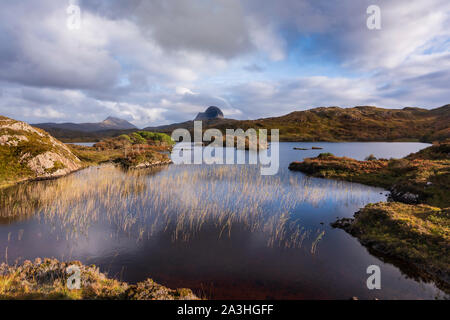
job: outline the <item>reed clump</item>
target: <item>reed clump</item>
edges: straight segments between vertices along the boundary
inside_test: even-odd
[[[218,238],[231,237],[234,227],[261,234],[268,246],[301,247],[309,239],[313,241],[314,233],[295,218],[300,206],[306,203],[316,207],[331,200],[351,204],[363,204],[370,201],[370,194],[366,187],[335,181],[321,181],[292,175],[289,180],[276,176],[269,177],[259,176],[257,166],[213,166],[207,167],[173,166],[167,171],[164,166],[140,170],[124,170],[109,163],[98,167],[91,167],[58,180],[29,183],[4,190],[0,195],[0,219],[7,221],[25,220],[32,217],[64,233],[67,239],[87,236],[91,227],[97,224],[110,224],[118,232],[124,233],[137,241],[150,238],[161,232],[169,233],[172,241],[188,241],[199,236],[205,228],[214,228]]]

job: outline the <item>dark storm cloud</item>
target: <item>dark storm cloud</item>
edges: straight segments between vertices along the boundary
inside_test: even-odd
[[[167,1],[163,0],[155,0],[145,1],[133,0],[131,1],[83,1],[82,5],[98,13],[118,19],[129,19],[136,22],[144,34],[155,40],[166,50],[193,50],[216,55],[228,59],[251,50],[252,46],[245,23],[245,14],[239,0],[196,1],[176,0]]]

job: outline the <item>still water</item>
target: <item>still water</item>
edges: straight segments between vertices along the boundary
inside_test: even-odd
[[[150,277],[168,287],[189,287],[203,298],[218,299],[346,299],[355,296],[364,299],[423,299],[444,298],[444,294],[432,284],[411,278],[396,266],[370,254],[357,240],[341,230],[333,229],[328,225],[339,217],[351,217],[357,209],[371,202],[385,201],[388,193],[382,189],[352,183],[312,178],[298,172],[290,172],[287,168],[290,162],[317,155],[322,152],[362,159],[371,154],[382,158],[401,157],[426,147],[420,143],[280,143],[280,170],[276,176],[261,176],[257,165],[174,165],[152,169],[127,172],[111,165],[90,168],[55,181],[45,181],[26,184],[3,192],[0,199],[0,262],[12,263],[38,257],[52,257],[64,260],[80,260],[84,263],[98,265],[102,271],[123,281],[136,282]],[[382,290],[368,290],[366,268],[374,264],[381,267]],[[313,147],[322,147],[323,150],[296,151],[293,147]]]
[[[66,143],[70,145],[70,144],[75,145],[81,146],[90,147],[94,146],[97,142],[76,142],[72,143]]]

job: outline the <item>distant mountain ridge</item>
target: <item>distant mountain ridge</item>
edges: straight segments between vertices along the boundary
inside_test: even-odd
[[[234,129],[241,128],[245,130],[249,128],[262,129],[280,129],[280,141],[418,141],[429,142],[450,139],[450,104],[444,106],[430,110],[426,109],[408,107],[401,109],[388,109],[371,106],[359,106],[351,108],[329,107],[323,107],[300,111],[295,111],[283,116],[250,120],[236,120],[213,116],[212,119],[203,120],[203,129],[216,128],[223,132],[227,129]],[[53,136],[65,142],[96,141],[109,137],[114,137],[124,133],[128,134],[138,129],[134,126],[130,129],[108,129],[100,131],[82,131],[76,126],[71,129],[63,128],[47,127],[40,124],[39,127],[47,131]],[[148,127],[142,130],[166,133],[170,135],[172,131],[178,128],[185,128],[193,132],[194,120],[184,122],[152,127]]]
[[[359,106],[351,108],[329,107],[322,107],[301,111],[295,111],[283,116],[250,120],[238,120],[222,118],[217,118],[203,121],[203,129],[216,128],[225,133],[225,129],[241,128],[245,130],[249,128],[262,129],[280,129],[280,141],[422,141],[427,142],[450,139],[450,104],[430,110],[426,109],[408,107],[401,109],[387,109],[371,106]],[[150,127],[143,129],[168,133],[177,128],[185,128],[193,131],[194,120],[185,122],[156,127]]]
[[[135,125],[125,120],[119,118],[113,117],[107,117],[104,121],[97,123],[48,123],[32,124],[32,126],[51,131],[56,129],[65,130],[84,132],[95,132],[109,130],[129,130],[138,129]]]

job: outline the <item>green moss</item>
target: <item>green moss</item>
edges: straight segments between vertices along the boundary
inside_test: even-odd
[[[17,156],[15,152],[10,147],[4,146],[0,146],[0,187],[6,186],[15,181],[20,180],[32,175],[31,169],[25,164],[17,161]]]
[[[52,174],[56,172],[61,169],[65,169],[67,167],[64,164],[59,161],[55,161],[53,167],[45,170],[46,172],[47,173]]]
[[[133,144],[146,144],[147,142],[148,141],[139,134],[137,133],[132,133],[130,136],[131,139]]]
[[[168,145],[172,145],[175,143],[170,136],[164,133],[153,132],[145,131],[138,131],[137,134],[139,135],[147,141],[155,141],[163,143],[165,143]]]

